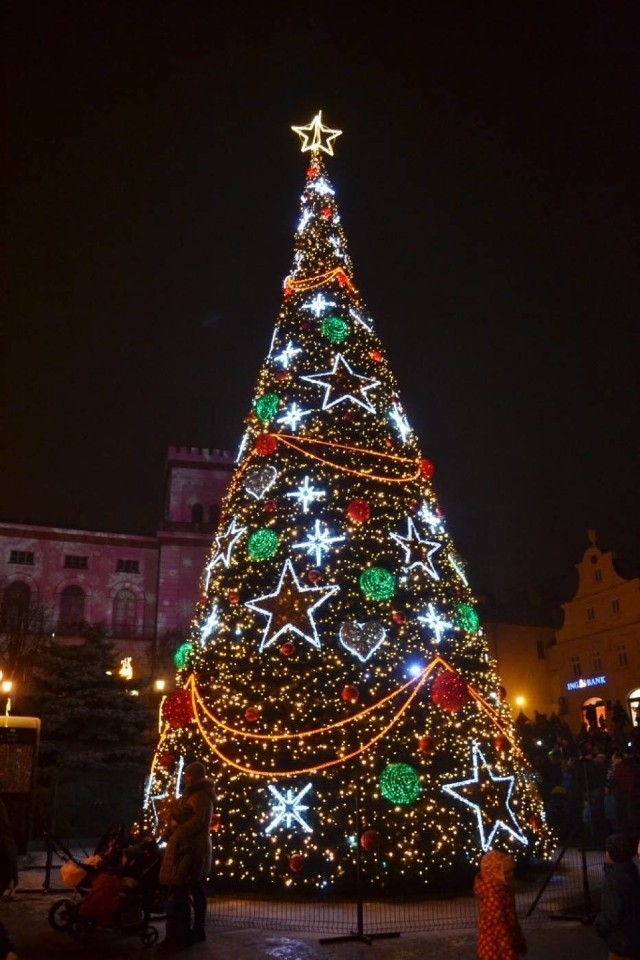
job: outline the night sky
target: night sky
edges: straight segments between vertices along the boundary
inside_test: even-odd
[[[237,448],[278,311],[283,279],[289,270],[307,159],[289,126],[309,122],[319,108],[327,125],[344,130],[328,163],[355,268],[355,279],[391,358],[407,414],[436,470],[435,489],[475,590],[499,593],[530,581],[549,582],[571,570],[587,546],[586,529],[596,528],[602,546],[635,563],[640,557],[638,424],[639,10],[638,2],[399,3],[376,15],[371,3],[328,4],[179,2],[9,2],[3,5],[2,24],[8,107],[3,204],[7,273],[2,354],[0,520],[153,534],[162,512],[162,469],[169,444]]]

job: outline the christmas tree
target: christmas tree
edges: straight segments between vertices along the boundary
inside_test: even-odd
[[[470,870],[490,846],[522,856],[545,856],[549,838],[531,773],[516,742],[514,727],[483,633],[463,563],[455,549],[433,488],[434,465],[424,456],[401,403],[397,382],[357,287],[333,188],[323,162],[341,132],[324,126],[320,112],[308,126],[293,127],[310,158],[294,242],[293,268],[284,283],[282,305],[258,382],[217,534],[204,570],[201,595],[189,640],[176,652],[177,688],[162,704],[162,730],[147,787],[146,817],[157,830],[179,791],[182,766],[195,757],[206,761],[217,791],[214,876],[234,888],[337,892],[349,890],[357,852],[367,890],[410,891]]]

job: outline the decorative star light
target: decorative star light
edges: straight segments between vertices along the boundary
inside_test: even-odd
[[[317,293],[313,298],[302,305],[303,309],[311,311],[317,319],[330,307],[336,306],[335,302],[326,300],[322,293]]]
[[[361,406],[369,412],[375,413],[375,408],[366,396],[367,392],[380,385],[380,381],[355,373],[342,354],[337,353],[331,370],[316,374],[304,376],[300,379],[325,387],[325,394],[323,404],[323,409],[329,409],[336,405],[349,400]]]
[[[430,527],[432,533],[438,533],[443,527],[443,519],[430,509],[428,503],[424,502],[421,507],[419,513],[420,518]]]
[[[283,822],[289,830],[296,821],[306,833],[311,833],[312,829],[303,818],[302,812],[309,810],[308,805],[300,803],[312,787],[310,782],[296,795],[290,787],[284,791],[284,796],[275,785],[269,784],[268,787],[277,802],[273,809],[273,818],[266,828],[264,833],[269,834]]]
[[[499,776],[493,772],[481,751],[478,743],[474,741],[472,745],[472,755],[473,775],[470,779],[443,785],[442,790],[472,809],[476,816],[482,849],[486,851],[491,847],[498,831],[502,829],[518,842],[526,846],[528,841],[521,828],[510,804],[515,782],[515,776]]]
[[[411,432],[411,428],[401,406],[397,403],[393,403],[390,411],[389,418],[398,431],[402,442],[405,443]]]
[[[317,518],[315,521],[314,530],[305,541],[293,545],[293,550],[305,550],[309,556],[315,556],[315,565],[319,566],[322,561],[324,553],[327,552],[333,543],[342,542],[345,540],[345,536],[338,536],[332,537],[328,528],[321,529],[321,523]]]
[[[268,620],[259,648],[260,652],[275,643],[282,634],[290,632],[296,634],[316,648],[320,648],[321,644],[313,614],[315,610],[340,588],[336,585],[303,587],[297,577],[290,560],[286,559],[277,587],[273,593],[259,597],[244,604],[250,609],[268,616]]]
[[[273,357],[273,360],[281,365],[284,369],[288,369],[291,361],[293,357],[302,352],[302,348],[294,346],[291,340],[289,340],[281,352]]]
[[[416,567],[423,568],[434,580],[439,580],[440,576],[434,568],[431,558],[435,552],[439,550],[441,545],[435,542],[421,539],[412,518],[407,518],[407,535],[403,536],[394,532],[390,533],[390,537],[400,545],[405,554],[405,566],[408,571]]]
[[[322,113],[320,110],[310,123],[304,126],[292,126],[291,129],[300,136],[302,141],[301,152],[311,151],[313,152],[322,151],[330,155],[333,155],[333,143],[343,131],[330,129],[322,124]]]
[[[245,433],[241,441],[235,461],[236,463],[240,462],[244,454],[244,452],[248,442],[248,435],[249,434]]]
[[[170,795],[169,791],[167,790],[160,794],[152,795],[151,792],[155,777],[152,775],[147,778],[144,794],[144,807],[150,806],[156,827],[159,824],[160,818],[156,804],[168,799]],[[175,784],[175,797],[179,798],[181,794],[180,785],[184,763],[184,757],[180,756],[178,761],[177,774]]]
[[[369,332],[372,330],[372,321],[365,320],[359,312],[353,308],[350,308],[349,311],[350,314],[356,321],[358,323],[365,327]]]
[[[297,228],[297,233],[301,233],[304,229],[312,217],[312,212],[306,208],[301,215]]]
[[[300,421],[312,412],[309,410],[304,410],[297,405],[297,403],[293,402],[283,415],[277,418],[277,422],[282,423],[289,427],[295,432]]]
[[[418,616],[419,622],[426,625],[434,632],[436,643],[441,643],[442,635],[445,629],[453,629],[454,625],[439,616],[432,603],[429,603],[427,613]]]
[[[453,568],[458,576],[467,587],[468,585],[468,580],[463,569],[459,560],[452,553],[448,553],[448,558]]]
[[[335,191],[324,177],[320,177],[311,183],[310,186],[318,193],[322,196],[331,195],[335,195]]]
[[[334,249],[336,256],[341,259],[344,259],[346,255],[341,248],[340,241],[335,237],[329,237],[329,240]]]
[[[233,517],[225,532],[215,538],[217,546],[217,550],[213,557],[206,568],[207,574],[205,585],[205,591],[209,586],[211,571],[221,561],[227,569],[230,564],[232,551],[235,544],[247,528],[238,526],[235,517]]]
[[[204,646],[205,642],[212,633],[216,632],[220,624],[219,611],[216,603],[212,608],[207,618],[203,624],[200,631],[200,647]]]
[[[310,483],[309,477],[305,476],[302,484],[295,491],[285,494],[286,497],[296,499],[300,504],[304,513],[308,513],[309,505],[316,500],[324,498],[326,491],[313,487]]]

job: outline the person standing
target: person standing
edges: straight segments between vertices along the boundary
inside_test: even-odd
[[[192,866],[188,887],[193,909],[193,925],[189,933],[189,942],[194,943],[206,941],[205,925],[207,904],[207,896],[205,882],[211,869],[212,853],[211,826],[214,804],[214,793],[213,782],[207,778],[204,765],[198,760],[189,764],[184,771],[184,790],[182,799],[189,812],[188,818],[176,826],[174,834],[176,848],[189,850]]]
[[[18,883],[18,870],[17,849],[4,800],[0,799],[0,897],[8,890],[11,896]]]
[[[635,960],[640,957],[640,877],[633,861],[634,844],[627,835],[613,834],[606,838],[605,847],[604,883],[602,892],[600,911],[594,921],[595,932],[604,940],[609,949],[608,960]]]
[[[477,951],[478,960],[516,960],[527,953],[527,945],[516,912],[515,897],[512,885],[515,867],[514,859],[509,855],[495,850],[490,850],[480,860],[480,872],[476,877],[474,883],[474,893],[480,903]]]

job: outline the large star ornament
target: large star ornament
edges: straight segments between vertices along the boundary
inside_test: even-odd
[[[328,409],[342,402],[351,401],[361,406],[369,412],[375,413],[375,408],[366,396],[367,392],[380,385],[380,381],[355,373],[342,354],[336,353],[332,369],[321,373],[302,376],[301,379],[325,388],[325,394],[323,402],[323,409]]]
[[[528,841],[521,828],[510,804],[515,782],[515,776],[500,776],[495,774],[487,762],[477,742],[472,743],[472,756],[473,776],[466,780],[443,785],[442,789],[451,796],[460,801],[472,810],[476,816],[482,849],[486,851],[491,847],[499,830],[505,830],[513,839],[526,846]]]
[[[245,603],[248,608],[268,616],[268,620],[259,648],[260,652],[275,643],[282,634],[292,632],[319,649],[321,644],[313,614],[315,610],[340,588],[336,585],[303,587],[297,577],[290,559],[283,566],[278,584],[273,593],[250,600]]]
[[[300,136],[302,142],[301,151],[305,152],[309,151],[313,152],[322,151],[333,156],[333,142],[341,135],[342,131],[329,128],[322,124],[322,113],[320,110],[310,123],[304,126],[292,126],[291,129]]]
[[[225,532],[219,535],[215,538],[217,549],[209,564],[205,567],[206,571],[205,589],[208,589],[212,569],[221,561],[225,567],[229,568],[231,558],[231,554],[236,542],[248,528],[238,526],[234,517],[229,524]]]
[[[421,539],[413,520],[409,517],[407,521],[407,532],[406,536],[393,532],[388,535],[397,542],[404,552],[406,569],[410,570],[417,567],[423,569],[435,580],[439,581],[440,577],[434,566],[431,558],[442,546],[437,542]]]

